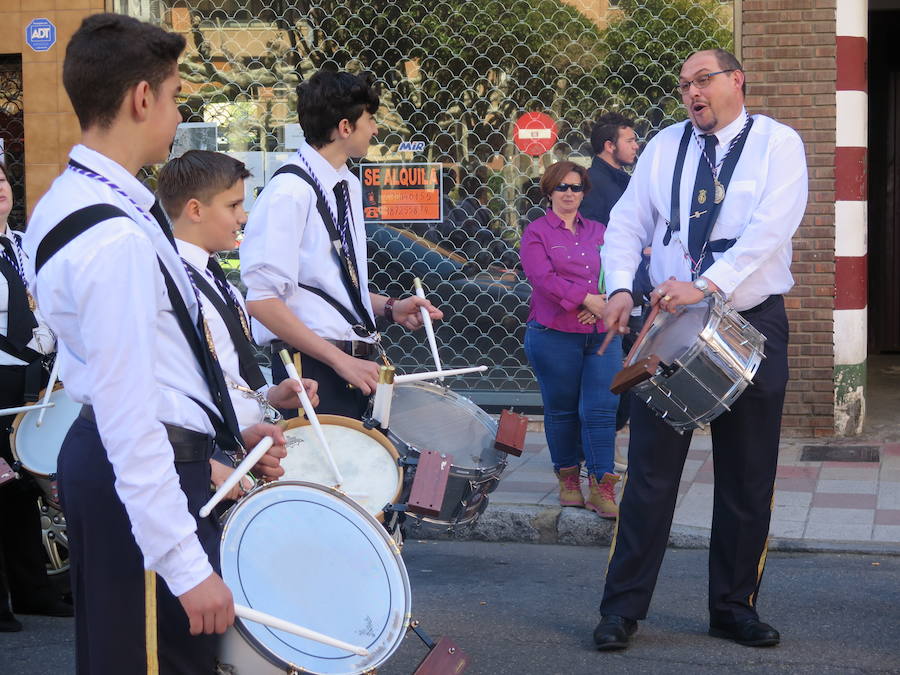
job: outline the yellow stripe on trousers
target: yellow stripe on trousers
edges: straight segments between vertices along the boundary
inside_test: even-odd
[[[613,534],[610,545],[607,564],[607,573],[611,561],[615,551],[618,533],[619,524],[619,520],[621,517],[621,501],[627,486],[628,474],[626,470],[622,484],[622,490],[620,496],[619,514],[616,519]]]
[[[147,669],[147,675],[159,675],[159,665],[157,649],[157,597],[156,593],[157,581],[155,572],[145,569],[145,642]]]
[[[758,562],[756,587],[759,587],[763,573],[767,557],[767,554],[770,537],[768,535]],[[770,514],[774,511],[775,499],[775,483],[773,486],[772,497],[770,503]],[[749,597],[748,601],[750,606],[753,607],[755,602],[756,590]]]
[[[295,352],[292,358],[294,365],[297,371],[299,377],[303,377],[302,373],[301,356],[300,352]],[[305,412],[302,407],[298,407],[298,414],[301,419],[305,419],[306,417]]]

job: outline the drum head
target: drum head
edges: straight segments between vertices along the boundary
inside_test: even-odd
[[[46,476],[56,473],[58,455],[64,439],[80,411],[81,405],[71,400],[66,394],[60,385],[51,394],[51,400],[55,405],[46,409],[41,427],[35,426],[42,409],[20,413],[14,420],[10,443],[14,457],[20,461],[23,467],[34,474]]]
[[[660,312],[646,336],[632,362],[633,363],[653,354],[659,356],[663,363],[670,365],[682,358],[697,341],[698,337],[709,321],[712,304],[709,299],[696,304],[685,306],[679,314],[670,314],[666,312]]]
[[[339,489],[361,505],[371,514],[380,516],[385,505],[397,502],[402,486],[402,470],[397,461],[399,456],[395,447],[382,433],[366,429],[358,420],[330,415],[320,415],[318,418],[333,457],[344,480]],[[285,431],[287,456],[280,461],[285,471],[284,479],[312,482],[331,487],[335,485],[335,477],[311,424],[305,420],[290,420]]]
[[[266,485],[250,493],[232,509],[225,524],[221,546],[222,577],[233,593],[233,601],[370,650],[366,658],[248,621],[236,620],[237,629],[260,654],[282,668],[295,666],[306,671],[325,674],[361,673],[381,666],[398,647],[404,636],[410,614],[411,596],[407,573],[398,550],[385,530],[356,504],[336,491],[309,483],[281,481]]]
[[[411,382],[395,385],[390,416],[390,432],[406,444],[418,450],[432,450],[452,455],[454,467],[470,469],[486,469],[496,467],[506,455],[494,449],[498,424],[486,413],[468,399],[444,387],[426,382]]]

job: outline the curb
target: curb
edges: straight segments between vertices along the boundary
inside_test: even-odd
[[[475,524],[449,530],[428,525],[418,527],[416,521],[406,526],[406,535],[408,539],[506,542],[592,546],[607,546],[611,543],[615,522],[601,519],[594,513],[576,508],[500,505],[491,505]],[[768,550],[783,552],[842,553],[900,556],[900,543],[869,541],[840,541],[796,539],[771,537]],[[672,525],[668,545],[673,548],[704,549],[709,547],[710,529],[702,527]]]

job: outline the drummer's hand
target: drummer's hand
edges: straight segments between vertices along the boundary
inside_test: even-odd
[[[242,435],[246,449],[251,449],[265,437],[272,437],[273,445],[261,458],[257,464],[252,468],[252,472],[267,480],[275,480],[284,475],[284,470],[280,465],[280,460],[287,456],[284,434],[280,427],[272,424],[258,423],[243,429]]]
[[[671,278],[661,284],[650,293],[651,305],[659,304],[660,310],[674,313],[679,307],[697,303],[703,300],[704,296],[703,292],[694,287],[693,283],[684,281],[678,281]],[[711,291],[719,291],[718,287],[712,282],[707,279]]]
[[[188,617],[191,635],[223,633],[233,624],[235,618],[233,597],[231,592],[219,575],[213,573],[198,585],[178,597]]]
[[[620,292],[610,297],[606,303],[601,315],[607,331],[616,330],[620,333],[624,334],[629,332],[628,322],[633,306],[633,300],[630,292]]]
[[[424,324],[419,307],[425,307],[432,321],[436,321],[443,318],[443,313],[435,307],[426,299],[413,295],[396,302],[392,311],[395,322],[398,323],[411,330],[415,330],[421,328]]]
[[[379,371],[379,367],[375,362],[357,358],[343,354],[333,366],[334,370],[345,380],[356,387],[365,395],[371,395],[377,386]]]
[[[225,464],[215,459],[210,459],[211,471],[211,480],[214,486],[218,489],[234,471],[234,467]],[[229,500],[236,501],[244,494],[254,487],[254,483],[251,477],[247,476],[243,476],[237,484],[225,495],[225,499]]]
[[[587,309],[583,309],[579,311],[577,317],[578,321],[582,324],[589,325],[595,324],[597,320],[597,316]]]
[[[287,378],[269,389],[266,395],[269,402],[273,407],[283,409],[292,409],[300,407],[298,394],[301,388],[301,384],[291,378]],[[317,392],[318,383],[314,380],[307,378],[301,378],[302,385],[307,394],[313,407],[319,406],[319,398]]]

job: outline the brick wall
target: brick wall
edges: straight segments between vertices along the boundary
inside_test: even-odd
[[[825,436],[834,434],[833,333],[834,292],[834,160],[836,127],[835,0],[742,0],[742,61],[747,73],[748,90],[747,105],[749,111],[767,114],[797,130],[805,143],[810,180],[808,209],[794,240],[794,260],[792,270],[797,284],[786,299],[791,326],[790,347],[791,380],[784,409],[783,434],[789,436]]]

